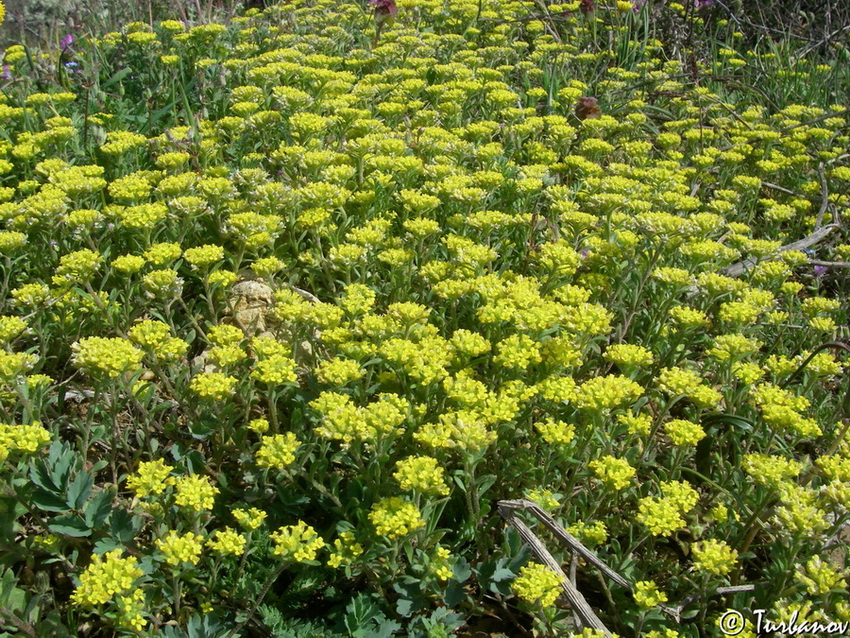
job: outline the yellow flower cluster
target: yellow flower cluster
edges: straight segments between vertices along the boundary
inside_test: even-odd
[[[305,562],[314,560],[319,550],[325,546],[324,542],[317,534],[313,528],[302,521],[298,521],[296,525],[282,527],[269,536],[275,543],[274,555],[300,562]]]
[[[450,551],[445,547],[437,546],[432,557],[430,559],[429,570],[439,581],[445,581],[452,577],[453,573],[451,555]]]
[[[590,462],[589,467],[593,470],[595,475],[607,486],[616,490],[620,490],[628,486],[632,481],[637,471],[624,459],[619,459],[612,456],[606,456]]]
[[[786,390],[769,383],[764,383],[752,388],[750,393],[753,403],[761,409],[763,420],[780,432],[792,430],[804,437],[812,437],[822,435],[822,430],[814,419],[805,417],[799,413],[810,406],[810,402],[804,397],[795,396]]]
[[[221,400],[231,396],[234,392],[238,380],[234,377],[225,374],[220,372],[211,372],[207,373],[200,373],[195,376],[190,383],[190,389],[203,399],[217,400]]]
[[[584,544],[590,548],[601,545],[607,540],[608,534],[607,529],[604,523],[600,521],[594,521],[591,523],[580,521],[568,527],[568,532],[576,537]]]
[[[617,375],[598,376],[587,381],[576,390],[575,405],[581,409],[599,411],[607,411],[635,401],[642,395],[643,389],[639,384],[625,377]]]
[[[31,424],[12,425],[0,424],[0,461],[5,460],[10,452],[17,451],[32,454],[40,449],[52,439],[51,435],[38,421]]]
[[[707,435],[700,425],[684,419],[674,419],[664,424],[665,431],[675,446],[694,446]]]
[[[363,546],[357,542],[354,533],[350,531],[343,531],[334,542],[333,548],[328,560],[328,565],[333,568],[337,568],[343,565],[349,566],[359,557],[363,554],[364,550]]]
[[[275,468],[282,469],[292,464],[295,459],[295,453],[300,445],[294,433],[288,432],[285,434],[280,434],[262,437],[259,450],[257,452],[257,463],[259,467]]]
[[[512,588],[518,597],[532,604],[538,604],[543,607],[549,607],[554,604],[561,592],[561,577],[550,569],[542,565],[536,564],[522,566],[518,575],[512,584]]]
[[[178,478],[175,483],[176,487],[175,503],[179,506],[187,508],[198,512],[212,509],[214,502],[215,495],[219,494],[219,489],[211,484],[208,477],[197,475],[187,475]]]
[[[616,344],[608,348],[604,355],[605,359],[626,368],[631,367],[635,367],[648,366],[652,364],[654,359],[652,352],[641,346],[630,344]]]
[[[276,354],[256,362],[256,367],[250,376],[267,385],[272,386],[288,383],[294,383],[298,380],[295,371],[296,366],[294,361],[290,357],[280,354]]]
[[[253,507],[247,510],[245,509],[239,508],[232,510],[232,514],[239,524],[244,529],[251,531],[260,527],[267,516],[267,514],[263,511]]]
[[[92,606],[107,603],[116,596],[125,594],[131,590],[136,580],[142,576],[143,572],[138,566],[138,560],[133,556],[122,558],[123,550],[118,549],[102,554],[94,554],[91,563],[80,576],[80,585],[71,596],[72,603],[83,606]]]
[[[229,555],[238,556],[243,554],[246,546],[247,540],[245,536],[228,527],[215,531],[210,539],[207,540],[206,545],[214,551],[222,555]]]
[[[195,565],[199,562],[203,545],[203,540],[201,536],[192,532],[181,535],[178,531],[170,530],[164,538],[157,539],[156,544],[157,548],[165,555],[166,562],[175,566],[185,563]]]
[[[392,539],[400,538],[424,526],[425,522],[418,508],[413,504],[406,501],[399,497],[388,497],[373,505],[368,517],[376,529],[377,533]]]
[[[357,440],[371,441],[384,436],[400,433],[400,425],[405,421],[410,405],[408,401],[394,394],[386,393],[378,395],[378,399],[364,407],[354,405],[349,396],[331,392],[322,392],[319,397],[309,404],[322,416],[321,424],[316,431],[325,438],[339,440],[348,443]]]
[[[548,417],[545,421],[535,423],[535,427],[545,442],[550,445],[567,445],[572,441],[575,435],[575,427],[562,421],[558,421]]]
[[[715,575],[724,575],[730,572],[737,562],[738,553],[723,541],[712,539],[698,542],[692,546],[692,550],[694,558],[694,569]]]
[[[433,457],[423,456],[411,456],[399,461],[396,465],[396,471],[393,476],[403,490],[411,490],[425,494],[440,496],[445,496],[449,494],[449,488],[444,479],[444,470]]]
[[[72,347],[74,352],[74,362],[76,366],[95,376],[103,376],[107,378],[116,378],[127,372],[133,372],[139,369],[144,353],[127,340],[118,338],[88,337],[75,342]]]
[[[657,380],[659,389],[674,396],[680,395],[689,397],[698,405],[702,407],[714,407],[722,400],[722,394],[705,384],[701,376],[695,371],[679,367],[663,368]]]
[[[833,591],[845,591],[847,587],[846,573],[836,569],[835,565],[823,560],[818,556],[814,556],[804,565],[799,565],[797,571],[797,580],[806,587],[807,591],[813,596],[825,595]]]
[[[633,596],[638,605],[643,609],[649,609],[664,603],[669,599],[663,591],[659,590],[657,584],[651,581],[638,581],[635,585],[635,589]]]
[[[686,482],[668,481],[661,484],[663,497],[646,497],[639,500],[638,508],[637,521],[648,528],[651,534],[655,536],[669,536],[685,526],[684,515],[691,511],[695,506],[698,500],[698,493]]]
[[[163,493],[167,487],[174,485],[176,480],[171,474],[174,469],[172,466],[166,465],[162,459],[148,462],[140,462],[136,473],[127,478],[127,488],[134,491],[139,498],[143,498],[147,496],[157,496]]]
[[[802,464],[792,459],[776,456],[753,453],[744,455],[743,467],[747,474],[758,484],[776,488],[784,481],[799,475],[803,468]]]

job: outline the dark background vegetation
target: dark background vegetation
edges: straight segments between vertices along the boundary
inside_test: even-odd
[[[6,22],[0,29],[0,45],[15,42],[59,42],[66,34],[81,35],[96,28],[102,32],[112,30],[131,21],[150,22],[167,18],[198,21],[227,18],[247,6],[260,6],[273,0],[6,0],[7,12]],[[846,0],[692,0],[694,5],[711,9],[700,11],[711,20],[731,20],[745,36],[747,44],[756,46],[765,39],[783,40],[791,36],[808,53],[827,54],[837,47],[850,47],[850,2]],[[647,0],[655,5],[668,4],[670,0]],[[690,0],[680,0],[686,6]]]

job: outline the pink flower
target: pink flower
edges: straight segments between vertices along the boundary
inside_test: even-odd
[[[374,6],[376,19],[381,19],[385,20],[388,18],[395,18],[398,10],[394,0],[369,0],[369,3]]]

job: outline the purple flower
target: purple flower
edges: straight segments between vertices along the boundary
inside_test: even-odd
[[[814,272],[815,277],[820,277],[827,273],[828,267],[826,266],[818,265],[814,265],[816,266],[813,266]]]
[[[3,80],[10,81],[13,79],[10,65],[4,65],[3,68],[2,72],[2,76],[0,76]]]
[[[74,35],[68,34],[60,41],[60,45],[63,52],[70,48],[75,41]]]

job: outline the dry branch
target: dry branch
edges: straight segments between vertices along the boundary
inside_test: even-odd
[[[497,505],[500,516],[518,532],[523,541],[527,543],[536,557],[561,577],[561,585],[573,611],[583,626],[600,630],[610,637],[610,633],[575,586],[576,558],[580,556],[596,567],[600,572],[631,592],[634,588],[630,582],[610,567],[577,539],[570,534],[550,515],[532,501],[527,499],[498,501]],[[573,552],[569,577],[563,570],[561,566],[540,540],[516,514],[521,509],[530,513]],[[662,612],[673,618],[677,623],[681,623],[681,615],[687,605],[698,599],[700,594],[694,594],[684,599],[678,607],[659,606]],[[712,595],[725,595],[753,591],[756,587],[755,583],[717,588]]]
[[[831,268],[850,268],[850,262],[825,261],[813,259],[808,262],[814,266],[821,266]]]
[[[558,562],[526,524],[517,517],[515,513],[517,509],[526,509],[530,511],[540,520],[539,515],[545,513],[534,503],[524,499],[517,501],[500,501],[498,505],[499,513],[506,522],[517,531],[524,542],[528,544],[537,558],[561,577],[561,587],[573,611],[578,618],[582,627],[589,627],[603,632],[607,638],[611,638],[611,633],[589,605],[584,597],[573,584]],[[555,527],[561,528],[556,522]]]
[[[833,223],[820,227],[808,236],[802,239],[780,247],[776,254],[786,251],[793,250],[802,250],[815,245],[821,242],[836,229],[840,228],[839,224]],[[752,259],[747,259],[731,265],[721,270],[720,273],[731,277],[739,276],[754,267],[758,262]]]

